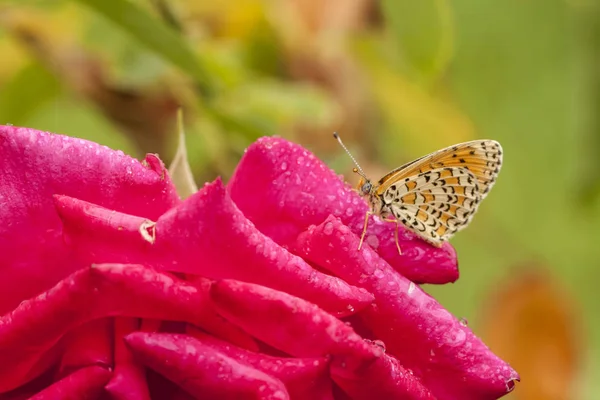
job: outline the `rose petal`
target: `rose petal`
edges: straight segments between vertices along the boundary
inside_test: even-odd
[[[136,263],[138,253],[150,252],[154,239],[154,222],[144,218],[109,210],[100,206],[64,195],[53,195],[56,210],[63,224],[63,232],[65,240],[82,265],[89,265],[93,263]],[[131,253],[134,257],[128,257]]]
[[[136,262],[171,271],[201,275],[213,279],[232,278],[253,282],[289,292],[306,299],[337,315],[349,315],[363,308],[373,300],[368,292],[347,284],[342,280],[317,271],[304,262],[301,258],[291,254],[261,233],[243,215],[228,196],[221,181],[217,179],[160,217],[150,234],[153,245],[139,244],[147,240],[146,233],[139,234],[139,223],[125,222],[127,218],[121,214],[65,197],[56,197],[57,208],[65,224],[65,231],[74,248],[86,249],[95,258],[90,262]],[[113,244],[117,252],[104,251]],[[99,251],[94,251],[93,246],[98,246]],[[91,213],[93,220],[86,219]]]
[[[307,150],[298,145],[280,138],[265,137],[258,140],[248,148],[236,169],[228,186],[232,198],[245,215],[264,233],[280,244],[292,247],[296,236],[313,224],[320,224],[330,214],[337,216],[357,234],[362,234],[367,205],[354,190],[350,189],[334,172]],[[455,281],[458,277],[456,254],[452,246],[446,243],[440,248],[431,246],[403,227],[399,226],[399,243],[402,249],[402,255],[398,254],[394,236],[396,225],[371,216],[365,239],[380,255],[402,274],[415,282],[430,283],[445,283]]]
[[[137,332],[126,336],[126,342],[136,356],[146,365],[180,386],[193,395],[203,399],[275,399],[279,400],[290,399],[287,391],[282,382],[262,372],[234,360],[192,338],[182,335]]]
[[[152,319],[144,318],[146,319],[142,319],[140,330],[140,331],[147,332],[158,332],[160,329],[162,321],[161,321],[157,319]]]
[[[433,298],[424,292],[421,288],[399,274],[367,246],[357,251],[359,238],[338,219],[331,216],[319,227],[312,227],[298,237],[298,249],[305,257],[331,271],[349,282],[364,287],[375,295],[376,301],[373,307],[366,309],[360,314],[377,337],[385,342],[388,351],[398,358],[401,363],[415,372],[438,399],[498,398],[508,391],[507,384],[518,377],[515,371],[506,363],[493,354],[467,327],[463,325]]]
[[[365,339],[372,340],[372,341],[377,340],[377,338],[367,325],[359,313],[342,319],[347,325],[352,327],[359,335]]]
[[[40,357],[53,347],[66,332],[86,322],[99,318],[110,316],[124,316],[185,321],[202,327],[205,313],[203,309],[207,301],[206,296],[196,286],[142,266],[136,265],[105,264],[83,269],[69,276],[50,290],[30,300],[22,302],[13,312],[0,318],[0,348],[6,349],[0,353],[0,393],[17,387],[38,375],[44,370],[40,365]],[[41,365],[46,369],[50,360]]]
[[[206,334],[192,327],[188,331],[189,335],[197,339],[205,346],[211,347],[223,354],[240,362],[270,375],[280,380],[285,384],[292,399],[333,400],[331,382],[329,375],[329,360],[325,358],[286,358],[270,356],[249,351],[235,346]]]
[[[347,325],[315,305],[297,297],[259,285],[231,280],[221,280],[212,285],[210,295],[219,313],[248,332],[276,348],[296,357],[312,357],[332,354],[349,356],[356,365],[371,360],[381,353],[380,349],[370,346]]]
[[[30,398],[30,400],[53,400],[57,399],[66,400],[74,400],[87,399],[92,400],[97,398],[103,393],[103,387],[109,380],[112,374],[108,369],[98,366],[91,366],[76,371],[57,382],[40,392]]]
[[[232,344],[254,352],[258,351],[258,346],[255,340],[247,333],[218,314],[210,298],[210,293],[211,281],[205,278],[196,276],[189,279],[192,282],[199,288],[202,295],[204,303],[207,305],[204,309],[204,315],[203,328],[212,334]]]
[[[58,366],[55,362],[59,357],[63,347],[59,345],[54,347],[51,352],[43,355],[54,364],[49,367],[46,365],[43,370],[44,372],[40,374],[38,371],[31,375],[36,377],[25,384],[7,392],[0,391],[0,399],[5,400],[27,400],[34,395],[56,382],[56,378],[58,370]]]
[[[65,349],[63,353],[57,377],[62,378],[79,369],[95,365],[107,368],[111,367],[113,363],[113,342],[111,337],[113,330],[113,323],[112,319],[105,318],[88,322],[70,331],[62,340],[65,344]]]
[[[20,301],[35,295],[49,288],[70,273],[83,266],[71,259],[62,239],[62,226],[52,203],[52,194],[59,193],[76,197],[120,211],[149,218],[156,218],[179,201],[165,168],[156,156],[148,155],[143,163],[121,153],[89,141],[45,133],[36,130],[9,126],[0,126],[0,232],[1,274],[12,278],[0,280],[0,314],[4,314],[18,305]],[[32,238],[38,238],[36,245],[32,247]]]
[[[196,398],[191,395],[176,384],[157,372],[151,369],[146,369],[147,373],[147,381],[153,399],[162,400],[160,399],[179,400],[195,400]]]
[[[370,304],[372,297],[365,291],[351,286],[339,279],[320,273],[312,268],[300,258],[293,255],[259,232],[250,221],[246,219],[229,197],[220,179],[219,178],[159,218],[156,227],[156,247],[162,248],[172,264],[164,268],[199,274],[213,279],[232,278],[252,282],[287,291],[320,305],[326,310],[342,315],[347,315]],[[199,259],[203,263],[198,267]]]
[[[331,368],[332,379],[354,400],[389,399],[416,400],[432,400],[436,399],[420,380],[402,366],[398,360],[384,353],[372,362],[363,364],[356,370],[348,370],[345,357],[334,357]]]
[[[16,389],[23,385],[37,378],[51,368],[60,358],[64,347],[62,343],[56,343],[52,341],[45,341],[39,348],[34,346],[30,350],[27,346],[19,347],[21,338],[16,335],[6,335],[6,330],[3,325],[5,321],[0,320],[0,345],[2,349],[9,349],[0,353],[0,360],[4,364],[0,364],[0,394],[6,392]],[[11,359],[11,354],[17,355]],[[9,336],[8,340],[3,336]]]
[[[136,361],[124,342],[124,337],[129,334],[139,329],[140,323],[139,319],[134,318],[119,317],[115,319],[115,331],[114,335],[115,343],[115,365],[113,375],[105,388],[113,400],[121,399],[126,400],[150,400],[150,395],[146,380],[146,372],[144,367]]]

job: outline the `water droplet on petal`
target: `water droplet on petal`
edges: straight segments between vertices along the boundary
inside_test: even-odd
[[[416,285],[411,281],[409,285],[407,293],[410,295],[413,293],[416,288]]]

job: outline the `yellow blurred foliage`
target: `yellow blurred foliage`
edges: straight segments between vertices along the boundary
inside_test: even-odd
[[[431,143],[435,143],[438,148],[476,138],[474,126],[468,116],[450,101],[436,96],[417,84],[410,81],[404,76],[384,64],[365,57],[364,63],[371,78],[371,89],[380,109],[393,126],[397,128],[405,143],[403,147],[416,154],[432,150]]]

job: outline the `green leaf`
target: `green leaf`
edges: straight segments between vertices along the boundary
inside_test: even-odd
[[[46,102],[35,111],[31,111],[29,116],[19,125],[44,131],[48,131],[93,141],[111,148],[121,150],[125,153],[142,159],[144,155],[136,146],[129,137],[124,135],[119,127],[115,126],[99,109],[92,104],[79,98],[74,98],[68,91],[61,91],[56,98]]]
[[[302,126],[312,128],[322,128],[334,123],[338,110],[334,102],[326,92],[310,85],[284,83],[270,79],[256,79],[252,82],[242,85],[223,96],[219,104],[221,110],[229,116],[228,126],[235,128],[234,121],[244,123],[245,131],[250,139],[254,140],[261,136],[279,134],[293,126]]]
[[[181,198],[184,199],[195,193],[198,189],[193,176],[190,165],[188,161],[187,152],[184,129],[183,114],[180,108],[178,112],[178,144],[176,153],[170,166],[169,167],[169,174],[171,177],[178,193]]]
[[[160,21],[150,15],[140,7],[128,0],[76,0],[107,18],[134,37],[141,43],[188,74],[196,81],[203,96],[210,97],[213,93],[213,84],[204,67],[183,37]]]
[[[447,0],[382,0],[383,13],[388,27],[399,49],[408,72],[426,80],[440,76],[448,66],[452,53],[454,37],[454,25],[451,12],[451,7]]]
[[[440,148],[475,138],[475,129],[468,115],[453,103],[437,96],[414,82],[405,74],[399,71],[388,61],[386,49],[378,45],[379,42],[367,39],[355,42],[355,54],[369,80],[368,84],[384,125],[381,130],[380,151],[381,159],[387,163],[397,163],[436,150],[436,145]]]
[[[16,125],[23,125],[25,121],[39,109],[57,96],[60,92],[60,85],[56,78],[46,69],[37,63],[33,63],[23,68],[15,75],[11,81],[6,84],[0,92],[0,124],[10,123]]]

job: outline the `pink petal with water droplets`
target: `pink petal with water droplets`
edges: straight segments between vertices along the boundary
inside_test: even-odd
[[[308,259],[350,282],[365,288],[374,294],[376,299],[375,304],[359,314],[378,338],[384,341],[388,351],[399,359],[401,363],[423,379],[424,383],[439,400],[479,399],[495,399],[507,393],[507,383],[519,377],[510,366],[495,355],[465,326],[418,286],[399,274],[369,247],[357,250],[359,238],[338,219],[330,216],[324,223],[300,235],[297,242],[298,251]]]
[[[373,297],[366,291],[347,285],[344,281],[316,271],[300,258],[288,252],[259,231],[241,212],[230,199],[220,179],[217,179],[159,218],[156,225],[156,246],[171,261],[171,265],[164,264],[164,268],[199,274],[212,279],[231,278],[252,282],[288,292],[308,300],[337,315],[349,315],[371,303]],[[187,267],[187,271],[180,270]]]
[[[290,398],[284,385],[281,381],[260,371],[226,356],[209,346],[204,345],[196,339],[183,335],[137,332],[126,336],[126,342],[138,359],[142,361],[145,365],[159,373],[180,386],[192,395],[202,399],[235,400],[254,399],[275,400],[285,400]]]
[[[105,209],[96,205],[66,196],[54,196],[55,206],[63,222],[65,239],[81,262],[88,265],[94,263],[129,263],[147,260],[146,264],[157,264],[151,261],[153,257],[155,235],[154,227],[155,223],[146,219]],[[256,349],[256,345],[249,336],[234,326],[226,322],[213,310],[208,298],[208,290],[211,283],[206,279],[198,277],[194,279],[205,298],[203,306],[200,310],[203,314],[201,319],[203,328],[217,336],[249,349]]]
[[[73,260],[63,242],[61,224],[52,202],[52,194],[64,194],[90,201],[117,210],[148,218],[156,218],[179,201],[174,188],[160,160],[155,155],[148,155],[143,163],[123,154],[92,142],[30,129],[10,126],[0,126],[0,249],[2,256],[0,263],[0,273],[11,278],[0,280],[0,314],[7,312],[16,306],[23,300],[46,290],[82,265]],[[31,238],[37,238],[34,247]]]
[[[221,181],[217,179],[160,217],[152,229],[153,242],[151,246],[146,246],[147,238],[138,233],[140,219],[130,221],[123,215],[72,199],[61,197],[56,197],[57,207],[65,224],[65,233],[74,249],[83,249],[96,258],[94,262],[136,262],[175,272],[200,275],[213,279],[231,278],[253,282],[289,292],[306,299],[339,316],[350,315],[371,303],[373,297],[364,290],[349,285],[342,280],[317,271],[300,258],[292,254],[261,233],[241,212],[230,199]],[[109,248],[113,242],[117,252],[93,251],[96,246],[100,249]],[[89,214],[93,214],[93,219],[86,219]],[[79,253],[80,258],[85,256]]]
[[[234,201],[247,217],[264,233],[284,246],[293,246],[296,236],[313,224],[320,224],[330,214],[337,216],[357,234],[362,234],[365,214],[368,209],[366,202],[321,161],[306,149],[280,138],[265,137],[258,140],[248,148],[233,175],[228,187]],[[395,224],[370,217],[366,240],[378,253],[403,275],[416,282],[441,284],[455,281],[458,277],[456,254],[452,246],[446,243],[440,249],[432,246],[399,225],[399,242],[403,254],[399,255],[394,237]]]
[[[154,222],[145,218],[117,212],[82,200],[62,195],[53,196],[56,210],[63,224],[63,233],[65,241],[72,251],[73,256],[77,258],[82,265],[89,265],[93,263],[135,263],[139,258],[137,254],[151,251],[154,238]],[[128,257],[131,253],[134,257]]]
[[[258,346],[254,339],[247,333],[218,314],[210,298],[210,289],[212,281],[203,277],[195,276],[189,276],[188,280],[198,287],[203,297],[203,304],[207,304],[203,308],[203,329],[211,334],[228,342],[233,345],[255,352],[259,350]]]
[[[203,345],[211,347],[225,355],[268,374],[282,381],[286,386],[292,400],[310,399],[315,400],[333,400],[331,381],[329,377],[329,358],[284,358],[255,353],[235,346],[206,334],[196,329],[188,329],[188,334],[199,340]]]
[[[214,283],[211,288],[210,295],[219,313],[254,336],[274,347],[296,357],[309,357],[333,355],[346,355],[350,366],[360,365],[373,359],[381,354],[381,349],[372,346],[365,341],[343,322],[324,311],[317,306],[295,296],[259,285],[232,280],[222,280]]]
[[[398,360],[386,354],[372,361],[361,366],[356,370],[348,370],[346,361],[344,357],[334,357],[332,362],[331,371],[332,379],[354,400],[388,399],[409,400],[437,400],[420,380],[402,366]]]
[[[22,303],[12,312],[0,318],[0,348],[4,349],[0,354],[0,393],[13,389],[32,379],[50,365],[52,360],[48,360],[40,367],[40,360],[44,360],[47,352],[70,330],[94,319],[110,316],[125,316],[183,321],[201,326],[204,318],[203,305],[207,303],[206,295],[194,285],[142,266],[136,265],[104,264],[80,270],[66,278],[48,291]]]
[[[98,399],[102,394],[104,385],[108,382],[112,374],[108,369],[98,366],[91,366],[76,371],[31,397],[30,400],[54,400],[58,399],[65,400],[79,400],[83,399],[90,400]]]

